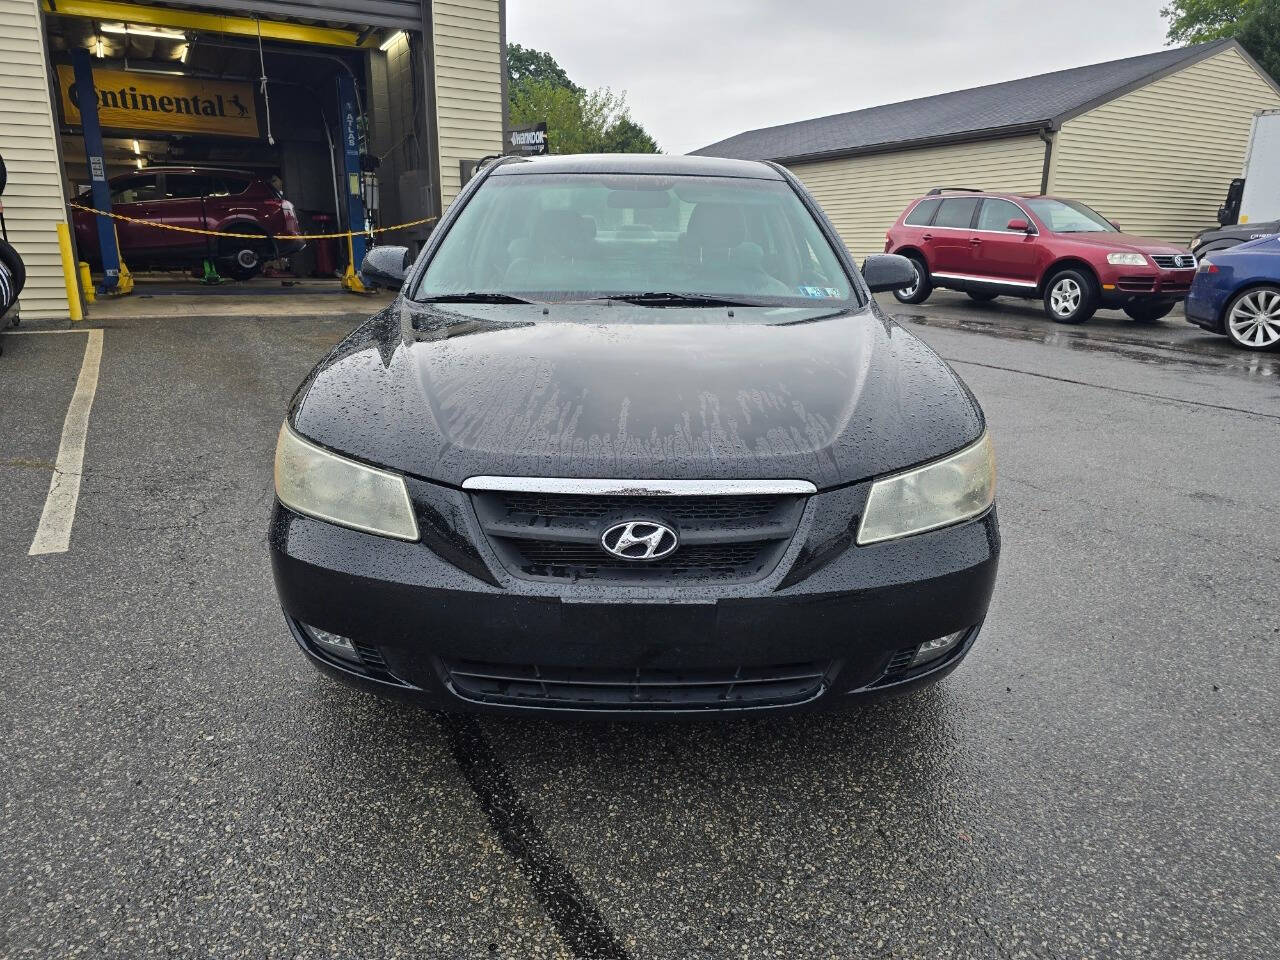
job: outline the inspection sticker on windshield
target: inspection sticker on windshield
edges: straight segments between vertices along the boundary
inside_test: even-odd
[[[801,286],[798,288],[802,296],[815,299],[828,298],[838,298],[839,292],[833,288],[825,288],[813,286]]]

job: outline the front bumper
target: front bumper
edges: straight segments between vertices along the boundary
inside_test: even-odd
[[[1184,299],[1190,290],[1195,273],[1194,269],[1163,270],[1126,267],[1110,267],[1100,274],[1102,303],[1110,307],[1116,307],[1135,302],[1174,302]]]
[[[485,566],[469,568],[444,546],[392,541],[301,516],[275,504],[268,542],[278,594],[294,639],[318,666],[346,681],[414,698],[439,709],[491,712],[543,711],[618,715],[828,709],[935,681],[959,663],[977,638],[994,586],[1000,545],[995,511],[957,526],[868,547],[850,545],[848,510],[865,502],[867,485],[810,498],[794,539],[771,575],[758,582],[661,588],[579,583],[551,584],[512,577],[487,547],[465,493],[435,489],[453,505],[433,515],[450,514],[457,537],[470,541]],[[918,644],[960,631],[961,638],[939,659],[911,670],[905,663]],[[352,639],[358,657],[341,659],[316,642],[308,626]]]

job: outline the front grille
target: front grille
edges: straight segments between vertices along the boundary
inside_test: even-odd
[[[663,518],[676,523],[697,526],[717,524],[728,526],[746,526],[767,521],[778,505],[778,496],[692,496],[655,498],[562,494],[536,494],[511,492],[500,494],[503,509],[510,515],[552,524],[568,521],[599,522],[613,518],[628,507],[660,506]]]
[[[523,563],[531,568],[550,570],[573,567],[598,572],[616,570],[634,572],[637,566],[636,562],[614,557],[603,552],[598,545],[529,540],[519,543],[516,548],[521,554]],[[658,562],[663,570],[672,573],[684,571],[710,573],[714,575],[730,575],[740,572],[751,574],[757,573],[762,554],[759,543],[735,543],[685,547],[669,560]]]
[[[1195,269],[1197,260],[1193,254],[1183,254],[1181,255],[1150,255],[1153,262],[1162,269]]]
[[[743,582],[762,578],[775,568],[797,528],[805,501],[803,496],[790,494],[644,496],[478,491],[471,494],[483,530],[502,563],[514,575],[528,579],[566,581],[599,580],[641,584],[658,584],[689,581]],[[679,546],[664,558],[643,562],[616,557],[605,550],[600,538],[612,525],[634,520],[664,523],[676,532]]]
[[[446,684],[458,696],[472,702],[558,709],[619,710],[694,710],[737,709],[797,704],[816,698],[824,691],[829,662],[812,662],[763,667],[739,667],[722,671],[708,670],[673,671],[638,668],[592,668],[494,664],[475,661],[461,660],[440,662]]]

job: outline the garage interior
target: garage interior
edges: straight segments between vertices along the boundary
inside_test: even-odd
[[[98,90],[104,77],[128,74],[128,81],[239,83],[244,93],[231,95],[237,110],[257,120],[233,134],[200,131],[202,117],[149,115],[137,128],[101,126],[105,177],[173,167],[209,167],[243,172],[275,186],[295,208],[300,232],[308,235],[389,226],[438,215],[439,201],[429,142],[426,63],[421,32],[332,21],[271,20],[219,15],[187,8],[134,6],[115,3],[47,3],[44,11],[49,63],[57,89],[54,95],[65,197],[70,201],[93,207],[89,159],[78,115],[69,116],[63,88],[71,78],[74,50],[88,51]],[[300,253],[263,263],[258,278],[237,284],[224,268],[212,275],[204,261],[215,260],[219,239],[142,227],[184,244],[183,261],[154,264],[145,256],[134,267],[125,241],[120,252],[139,288],[153,294],[193,292],[193,288],[219,293],[338,292],[349,257],[346,240],[310,240]],[[351,177],[344,168],[343,125],[338,80],[345,76],[353,83],[356,107],[354,130],[360,172]],[[387,235],[388,241],[415,247],[429,234],[429,222]],[[102,288],[101,263],[94,257],[94,285]],[[347,186],[359,195],[359,207],[347,203]],[[184,196],[170,187],[168,199]],[[360,242],[353,245],[358,269]]]

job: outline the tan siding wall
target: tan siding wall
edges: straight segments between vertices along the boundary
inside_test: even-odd
[[[883,251],[885,234],[909,203],[935,186],[961,186],[1018,192],[1039,192],[1043,170],[1044,142],[1035,136],[923,148],[883,154],[792,165],[791,169],[815,196],[856,258]]]
[[[1155,237],[1172,243],[1186,244],[1196,232],[1213,224],[1230,180],[1240,175],[1253,115],[1257,109],[1280,107],[1280,96],[1242,56],[1233,48],[1148,85],[1065,123],[1056,138],[1050,184],[1051,193],[1081,200],[1117,222],[1127,232]]]
[[[69,316],[55,224],[66,221],[66,210],[56,148],[54,119],[49,94],[39,11],[35,0],[0,0],[0,152],[8,169],[8,185],[2,198],[9,239],[25,263],[28,281],[18,304],[23,317],[32,319],[61,319]]]
[[[432,0],[436,90],[436,102],[441,178],[442,207],[447,207],[460,188],[460,159],[479,160],[485,156],[503,152],[503,116],[499,8],[498,0]]]

